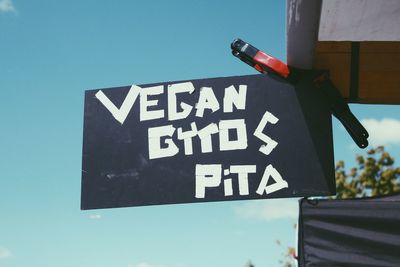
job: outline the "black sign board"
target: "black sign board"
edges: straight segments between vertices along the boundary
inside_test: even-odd
[[[199,202],[325,195],[334,194],[334,180],[331,117],[329,109],[320,91],[312,86],[311,80],[306,78],[295,85],[263,75],[250,75],[152,84],[86,91],[85,100],[82,177],[82,209],[87,209]]]

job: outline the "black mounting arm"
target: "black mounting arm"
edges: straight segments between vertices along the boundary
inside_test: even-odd
[[[330,105],[331,112],[343,125],[357,145],[361,148],[366,148],[368,145],[368,138],[369,134],[363,126],[351,111],[348,105],[344,100],[339,91],[334,85],[330,79],[327,71],[321,73],[314,81],[315,86],[323,91]],[[302,71],[289,66],[277,59],[259,50],[253,46],[239,39],[235,39],[231,44],[232,54],[240,59],[261,73],[266,74],[278,75],[292,83],[294,83],[301,77]]]

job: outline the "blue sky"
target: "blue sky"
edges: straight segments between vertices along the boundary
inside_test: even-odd
[[[174,267],[243,266],[250,259],[259,267],[279,266],[278,260],[283,252],[274,241],[280,239],[284,245],[293,245],[295,241],[296,200],[275,200],[176,205],[85,211],[80,211],[80,183],[84,90],[125,85],[177,80],[251,74],[256,72],[230,55],[229,43],[238,36],[285,61],[285,1],[252,1],[252,5],[237,1],[93,1],[44,1],[0,0],[0,119],[2,123],[0,145],[1,184],[0,189],[0,266],[9,267],[19,266],[134,267]],[[373,144],[385,144],[396,159],[400,159],[400,106],[353,105],[352,109],[370,131]],[[365,152],[356,148],[344,129],[334,120],[335,159],[352,162],[355,154]]]

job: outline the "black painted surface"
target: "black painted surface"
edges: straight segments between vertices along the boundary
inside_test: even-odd
[[[308,79],[304,79],[295,87],[287,82],[262,75],[252,75],[221,78],[191,80],[196,90],[193,94],[179,94],[177,99],[195,107],[201,87],[212,87],[220,105],[220,110],[213,113],[206,109],[203,118],[195,117],[195,108],[185,120],[169,121],[168,118],[139,122],[139,97],[122,126],[95,96],[99,89],[86,91],[85,98],[82,175],[82,196],[81,209],[88,209],[198,202],[307,196],[314,195],[327,195],[335,193],[331,117],[328,106],[319,91],[313,87]],[[193,137],[193,155],[184,155],[183,141],[177,140],[175,131],[173,139],[181,151],[173,157],[149,160],[147,128],[171,124],[176,128],[181,127],[185,130],[189,130],[191,121],[196,123],[199,130],[213,122],[217,123],[225,119],[246,119],[248,146],[246,150],[220,151],[218,133],[212,136],[213,153],[201,153],[199,137]],[[205,199],[195,199],[195,164],[222,164],[223,169],[233,165],[257,165],[257,174],[249,173],[249,196],[239,196],[237,174],[229,175],[233,180],[233,196],[224,196],[223,180],[220,187],[206,189]],[[267,195],[260,196],[256,192],[265,168],[270,163],[288,183],[288,187]],[[232,85],[238,90],[239,85],[247,85],[246,110],[236,110],[232,113],[223,113],[223,103],[224,89]],[[262,117],[267,110],[276,116],[279,120],[277,124],[268,124],[263,132],[280,144],[268,156],[258,151],[260,146],[265,144],[253,134]],[[130,86],[102,90],[116,106],[120,107],[131,87]],[[159,99],[157,109],[164,109],[167,117],[167,85],[179,82],[169,82],[139,86],[143,88],[164,83],[164,94],[149,97],[153,99]],[[222,173],[222,179],[227,178]]]
[[[298,261],[300,267],[396,267],[400,264],[400,194],[396,195],[372,198],[311,200],[304,199],[300,200],[300,207],[298,245]]]

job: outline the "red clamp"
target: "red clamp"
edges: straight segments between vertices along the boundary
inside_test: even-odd
[[[249,44],[245,42],[240,39],[236,39],[231,43],[232,54],[251,66],[261,73],[265,74],[269,72],[272,72],[284,78],[288,78],[290,73],[289,69],[287,65],[281,61],[261,51]]]

